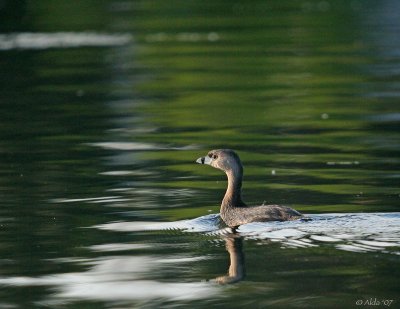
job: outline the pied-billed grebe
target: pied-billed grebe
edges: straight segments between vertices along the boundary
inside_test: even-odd
[[[233,150],[227,149],[220,149],[210,151],[207,156],[198,158],[195,162],[202,164],[206,164],[222,170],[227,174],[228,182],[228,187],[222,202],[220,211],[220,215],[224,222],[230,227],[234,228],[247,223],[254,222],[277,221],[283,221],[294,220],[302,218],[302,214],[295,210],[286,206],[274,205],[267,205],[248,207],[242,200],[241,195],[241,191],[243,172],[243,168],[239,157]]]

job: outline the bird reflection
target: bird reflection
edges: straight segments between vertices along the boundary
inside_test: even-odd
[[[225,235],[226,250],[228,251],[230,259],[230,264],[227,275],[216,277],[215,281],[220,284],[230,284],[238,282],[242,280],[245,276],[245,267],[243,249],[242,251],[243,242],[242,238],[235,234]]]

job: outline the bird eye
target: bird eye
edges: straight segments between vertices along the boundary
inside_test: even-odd
[[[217,159],[218,157],[218,155],[211,153],[210,154],[209,152],[208,157],[212,159]]]

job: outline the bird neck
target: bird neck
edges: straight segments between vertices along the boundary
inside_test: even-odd
[[[245,206],[244,202],[242,201],[241,194],[242,180],[243,170],[241,165],[237,167],[227,171],[226,172],[228,180],[228,186],[221,206],[224,208],[236,207]]]

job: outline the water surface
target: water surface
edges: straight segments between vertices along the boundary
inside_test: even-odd
[[[65,5],[54,1],[6,3],[0,6],[0,276],[0,307],[9,308],[177,308],[266,308],[351,308],[375,298],[390,307],[398,306],[400,228],[399,201],[400,43],[397,1],[282,1],[278,3],[221,1],[211,3],[174,1],[169,4],[159,1],[86,1]],[[251,205],[264,203],[287,204],[308,215],[313,221],[254,223],[241,226],[235,235],[221,223],[217,214],[227,181],[221,172],[194,162],[213,148],[233,148],[239,153],[245,166],[244,199]]]

